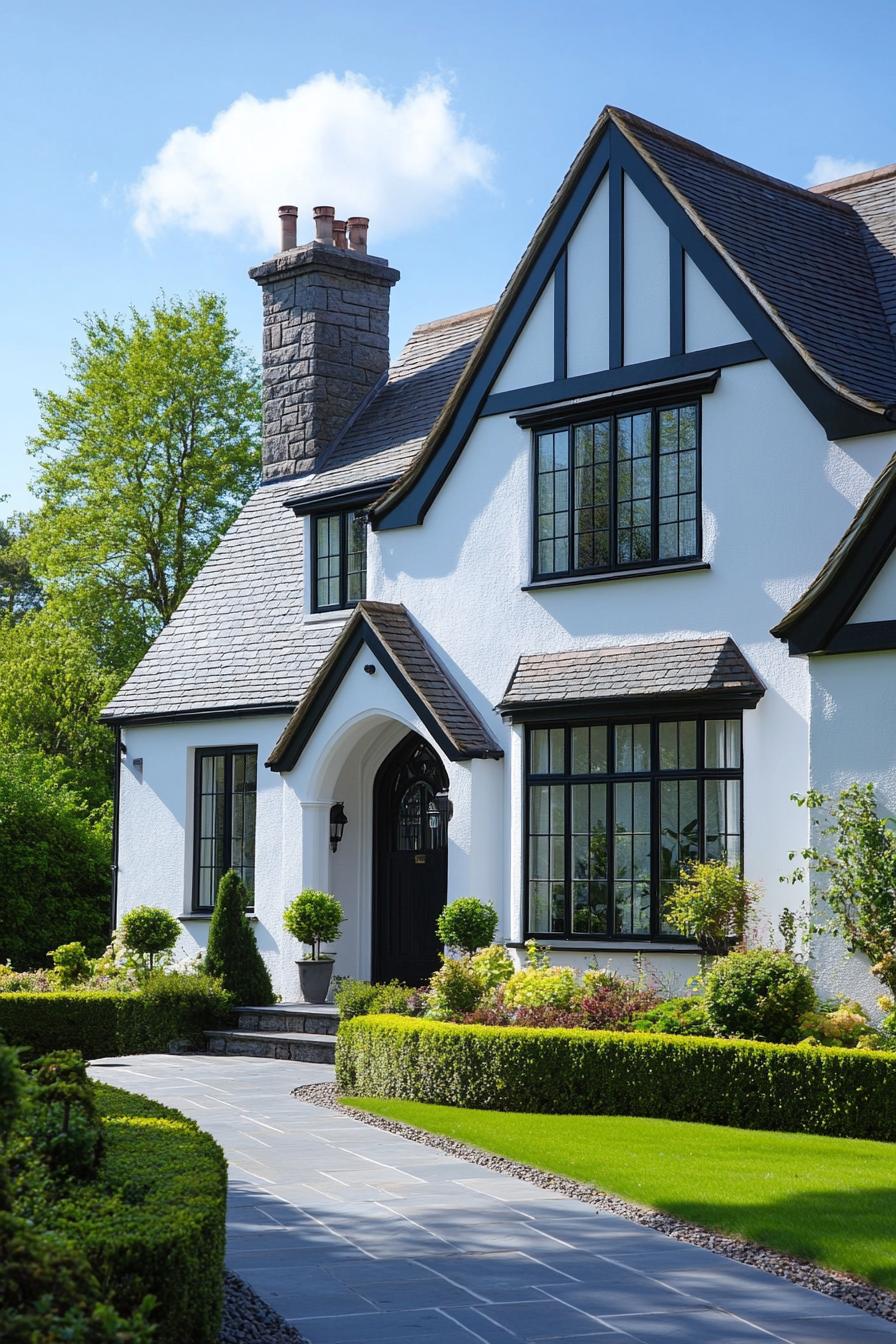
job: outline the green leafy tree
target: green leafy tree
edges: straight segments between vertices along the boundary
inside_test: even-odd
[[[41,586],[32,572],[24,543],[30,524],[29,515],[14,512],[6,521],[0,521],[0,616],[13,621],[40,606],[42,601]]]
[[[345,918],[341,904],[332,894],[308,888],[298,894],[285,909],[283,917],[284,929],[299,941],[311,946],[311,959],[321,960],[321,943],[334,941],[338,938],[341,926]]]
[[[473,897],[464,897],[447,904],[438,917],[436,931],[439,940],[450,949],[470,955],[491,943],[497,929],[498,915],[494,907]]]
[[[72,343],[67,391],[38,393],[41,423],[29,446],[39,466],[33,488],[41,504],[27,538],[27,554],[53,597],[65,603],[68,615],[87,615],[88,625],[103,613],[98,632],[105,642],[104,658],[126,673],[157,631],[171,618],[200,567],[258,479],[260,452],[260,381],[255,361],[239,347],[222,298],[203,292],[189,300],[159,298],[145,315],[132,308],[127,316],[86,315],[81,337]]]
[[[179,921],[164,908],[145,905],[141,905],[133,908],[125,914],[121,922],[122,941],[125,949],[139,960],[143,970],[150,973],[156,968],[156,958],[170,952],[174,947],[181,933]]]
[[[255,934],[247,917],[248,895],[245,885],[234,870],[230,870],[220,879],[210,925],[208,943],[204,966],[207,973],[219,979],[238,1005],[266,1006],[274,1003],[275,998],[269,973],[257,946]]]
[[[113,739],[109,728],[99,722],[99,711],[116,689],[121,677],[102,668],[87,637],[52,604],[28,614],[16,623],[0,622],[0,748],[36,751],[61,760],[70,770],[69,780],[91,807],[98,807],[110,798],[113,760]]]
[[[794,801],[813,810],[812,824],[821,842],[789,855],[791,860],[798,857],[810,866],[811,873],[827,880],[812,883],[813,907],[829,910],[831,919],[828,925],[841,934],[850,951],[860,951],[872,962],[872,971],[892,994],[896,996],[896,820],[879,814],[873,784],[852,783],[834,799],[814,789],[803,796],[793,795]],[[798,866],[790,876],[793,882],[804,880],[805,870]]]
[[[62,942],[81,941],[89,954],[99,955],[109,939],[110,845],[108,818],[93,816],[70,784],[70,775],[61,762],[34,752],[1,750],[0,755],[0,871],[4,876],[0,889],[0,963],[8,960],[19,970],[47,964],[48,951]]]

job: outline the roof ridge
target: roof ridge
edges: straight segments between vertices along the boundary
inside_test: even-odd
[[[765,184],[788,191],[800,197],[824,202],[840,210],[855,213],[849,203],[831,199],[811,188],[804,187],[764,172],[749,165],[713,150],[701,143],[680,135],[624,109],[609,105],[607,109],[613,119],[622,121],[634,130],[640,127],[673,144],[680,146],[716,164],[720,164],[744,176]]]
[[[460,324],[475,317],[484,316],[491,313],[496,305],[492,303],[471,310],[418,324],[412,330],[412,334],[428,331],[438,328]]]
[[[808,189],[812,194],[827,195],[842,189],[882,180],[896,176],[896,162],[881,166],[824,183],[814,185]]]

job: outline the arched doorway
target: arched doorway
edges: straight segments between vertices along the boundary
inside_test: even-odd
[[[436,752],[417,734],[412,732],[389,754],[378,771],[374,785],[374,847],[372,921],[372,978],[379,981],[397,978],[414,986],[422,984],[438,966],[440,947],[435,931],[436,919],[447,901],[447,774]]]

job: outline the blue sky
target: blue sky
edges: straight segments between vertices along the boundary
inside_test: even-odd
[[[156,0],[152,5],[8,1],[0,18],[0,165],[4,187],[0,217],[0,493],[11,497],[1,510],[29,505],[26,439],[37,423],[33,390],[64,387],[63,365],[81,313],[146,306],[156,294],[214,289],[226,295],[233,320],[253,350],[260,338],[260,299],[245,270],[274,250],[269,241],[278,202],[300,205],[300,238],[310,236],[309,205],[321,202],[371,217],[370,246],[403,272],[393,298],[393,352],[414,323],[488,303],[497,296],[575,152],[604,104],[613,102],[783,178],[804,183],[819,155],[870,166],[896,161],[896,107],[891,76],[896,14],[894,0],[755,0],[749,5],[568,0],[453,0],[437,5],[400,0],[320,1]]]

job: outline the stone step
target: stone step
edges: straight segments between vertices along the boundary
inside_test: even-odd
[[[208,1052],[217,1055],[238,1055],[320,1063],[334,1063],[335,1057],[336,1035],[310,1032],[235,1030],[205,1030]]]
[[[241,1030],[269,1033],[310,1033],[324,1035],[335,1035],[339,1021],[339,1011],[333,1004],[314,1004],[289,1003],[265,1007],[242,1006],[236,1010],[238,1018],[237,1026]]]

